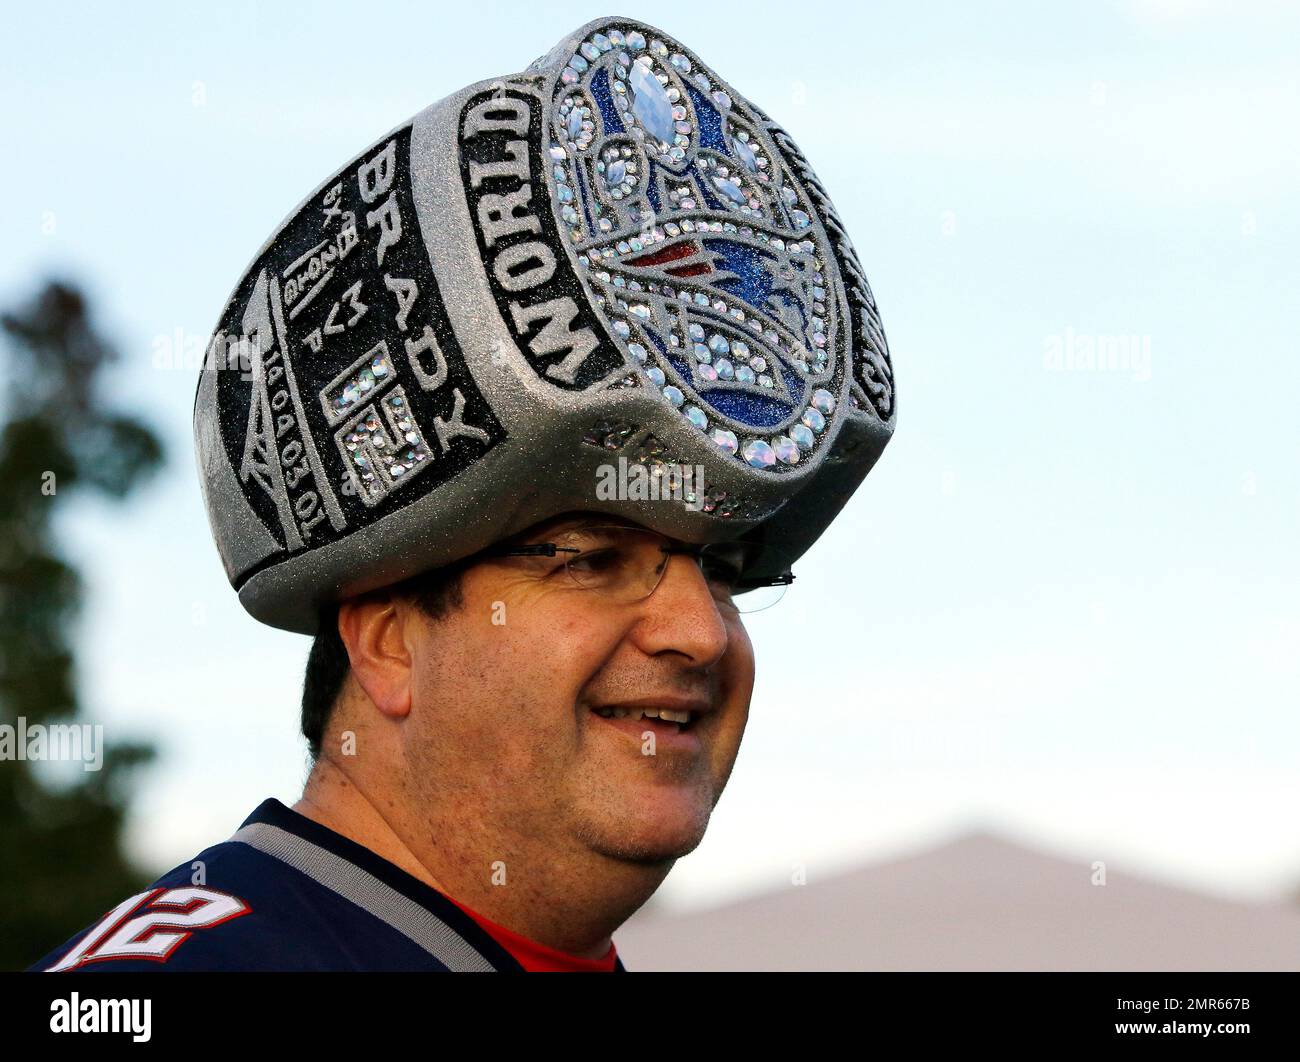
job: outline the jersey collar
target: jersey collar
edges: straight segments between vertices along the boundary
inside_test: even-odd
[[[367,848],[292,809],[275,798],[267,798],[249,815],[232,839],[247,843],[293,866],[407,936],[450,970],[524,972],[525,966],[473,916],[458,903]],[[626,973],[621,957],[616,956],[613,972]]]

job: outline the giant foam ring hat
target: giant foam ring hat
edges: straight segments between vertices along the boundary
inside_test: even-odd
[[[323,605],[459,559],[542,520],[574,509],[614,513],[693,544],[742,538],[757,544],[748,578],[782,576],[823,532],[880,456],[896,420],[893,372],[876,304],[852,244],[822,184],[787,133],[669,34],[630,19],[610,17],[585,25],[521,73],[475,83],[427,108],[371,145],[308,196],[263,246],[228,300],[197,387],[193,424],[205,504],[227,575],[248,612],[266,624],[311,635]],[[667,466],[676,489],[652,491]]]

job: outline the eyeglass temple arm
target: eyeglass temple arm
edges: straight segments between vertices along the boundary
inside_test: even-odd
[[[490,547],[482,552],[486,556],[541,556],[554,557],[557,552],[576,553],[583,552],[575,547],[563,547],[553,543],[541,543],[531,545],[508,547]]]
[[[741,582],[745,589],[754,589],[762,587],[779,585],[786,586],[790,585],[796,579],[792,572],[786,572],[779,575],[752,582]]]

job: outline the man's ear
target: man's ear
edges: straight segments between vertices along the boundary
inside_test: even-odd
[[[413,655],[407,640],[408,606],[394,595],[380,592],[347,600],[339,604],[338,623],[339,635],[348,653],[352,675],[366,696],[383,715],[392,719],[402,719],[410,712]]]

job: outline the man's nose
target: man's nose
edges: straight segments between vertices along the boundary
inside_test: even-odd
[[[643,620],[638,624],[636,636],[644,651],[651,654],[670,649],[687,656],[698,665],[705,666],[715,663],[726,653],[730,634],[722,612],[725,607],[717,603],[697,559],[687,554],[672,554],[667,557],[667,566],[655,591],[641,603]]]

